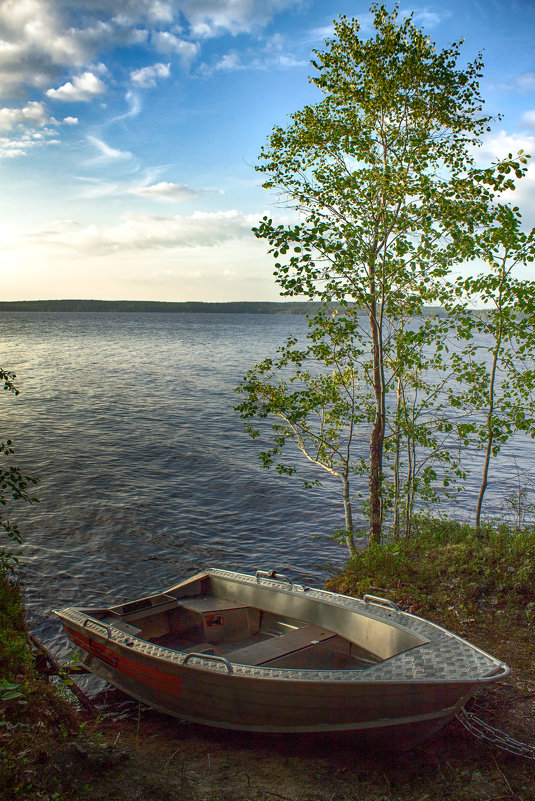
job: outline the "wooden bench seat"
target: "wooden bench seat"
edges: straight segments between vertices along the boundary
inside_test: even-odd
[[[259,642],[225,653],[230,662],[257,666],[266,664],[281,657],[307,648],[336,636],[333,632],[311,624],[307,624],[297,629],[292,630],[279,636],[273,636]]]

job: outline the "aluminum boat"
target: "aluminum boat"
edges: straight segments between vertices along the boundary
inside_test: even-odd
[[[504,678],[510,671],[505,664],[440,626],[399,609],[393,601],[370,595],[358,599],[296,584],[275,571],[257,571],[254,576],[212,568],[187,579],[160,593],[106,608],[67,608],[56,612],[72,644],[82,657],[82,665],[129,695],[162,712],[205,725],[240,730],[280,733],[354,731],[372,735],[428,736],[454,718],[479,686]]]

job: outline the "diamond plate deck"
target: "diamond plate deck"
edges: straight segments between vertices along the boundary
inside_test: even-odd
[[[352,612],[401,627],[428,641],[367,668],[359,670],[309,670],[232,664],[232,675],[259,679],[359,683],[367,684],[417,682],[481,682],[507,668],[502,663],[456,635],[428,621],[405,612],[361,600],[295,584],[283,583],[275,578],[261,578],[219,569],[210,569],[207,574],[243,584],[260,585],[290,596],[312,598],[328,606],[344,608]],[[113,643],[128,651],[176,665],[183,665],[186,653],[163,647],[127,634],[110,624]],[[93,623],[90,617],[76,608],[68,608],[61,611],[61,616],[103,640],[107,640],[102,624]],[[189,656],[188,667],[224,674],[230,672],[224,663]]]

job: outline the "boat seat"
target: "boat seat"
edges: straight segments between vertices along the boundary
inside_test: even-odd
[[[109,616],[102,619],[102,622],[115,628],[118,629],[124,633],[131,635],[136,636],[141,633],[141,629],[126,622],[120,619]]]
[[[311,624],[307,624],[297,629],[292,630],[279,636],[272,636],[265,640],[225,653],[230,662],[255,666],[264,665],[283,656],[308,648],[336,636],[334,632]]]

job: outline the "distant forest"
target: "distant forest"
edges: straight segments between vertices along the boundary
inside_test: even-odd
[[[313,314],[318,310],[321,304],[317,302],[297,302],[293,301],[283,302],[267,302],[263,301],[251,302],[242,301],[226,302],[201,302],[121,301],[89,300],[40,300],[38,301],[0,301],[0,311],[76,312],[123,312],[190,313],[237,313],[260,314]]]

